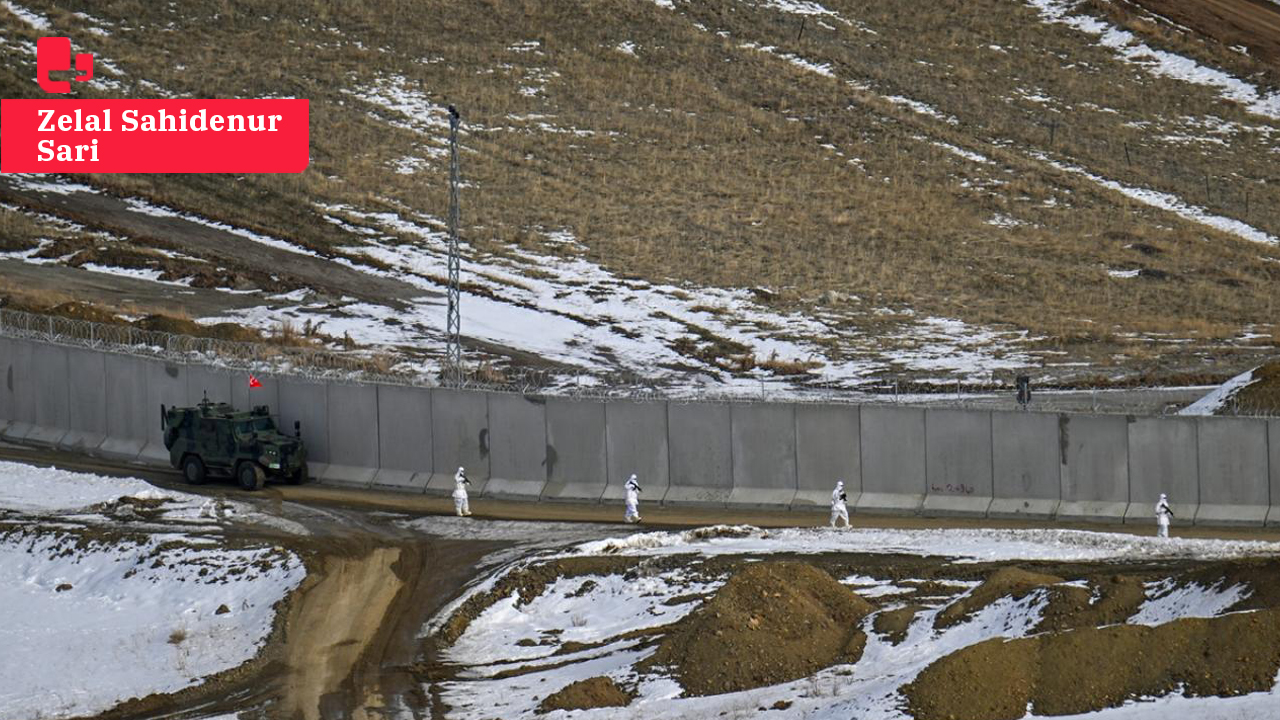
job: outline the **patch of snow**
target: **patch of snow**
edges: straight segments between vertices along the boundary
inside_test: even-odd
[[[2,5],[11,13],[28,25],[39,31],[47,31],[51,29],[51,24],[48,19],[36,13],[14,3],[10,0],[3,0]]]
[[[6,176],[24,190],[65,195],[76,193],[99,194],[98,190],[90,186],[65,180],[58,176],[31,174],[11,174]]]
[[[1280,706],[1280,691],[1274,690],[1232,697],[1185,697],[1175,692],[1164,697],[1127,701],[1123,706],[1083,714],[1064,716],[1053,716],[1053,720],[1167,720],[1171,718],[1185,718],[1197,720],[1271,720]],[[1028,719],[1042,717],[1029,715]]]
[[[502,662],[516,662],[549,657],[565,642],[594,643],[606,641],[634,631],[675,622],[698,606],[697,600],[668,605],[669,600],[683,595],[710,593],[723,582],[706,583],[690,581],[682,568],[660,574],[627,579],[620,575],[595,575],[558,579],[530,602],[521,605],[517,591],[489,607],[472,622],[465,633],[442,655],[448,661],[469,666]]]
[[[1023,222],[1002,213],[997,213],[985,222],[986,224],[1002,228],[1011,228],[1020,226],[1025,224]]]
[[[743,49],[751,49],[778,57],[787,61],[801,69],[831,78],[836,77],[830,64],[811,61],[797,55],[780,51],[774,46],[764,46],[751,42],[738,45]]]
[[[783,717],[848,717],[889,719],[901,717],[899,689],[940,657],[993,637],[1025,637],[1039,622],[1048,597],[1044,592],[1034,592],[1020,599],[1003,598],[981,609],[963,624],[935,632],[933,622],[942,607],[921,613],[913,622],[903,643],[895,646],[883,641],[872,629],[874,614],[862,622],[868,643],[858,663],[826,669],[809,678],[756,690],[705,697],[682,697],[682,689],[673,679],[659,675],[637,676],[633,665],[652,651],[638,651],[633,642],[618,642],[571,655],[513,663],[533,672],[502,679],[491,677],[507,665],[466,669],[459,680],[443,684],[443,698],[461,718],[505,717],[533,718],[540,699],[575,681],[602,674],[635,685],[639,696],[626,707],[575,712],[575,718],[667,718],[714,717],[738,707],[751,711],[785,699],[792,704]],[[613,622],[613,603],[584,617],[583,627]],[[643,594],[647,588],[622,586],[623,593]],[[655,607],[663,601],[661,594],[653,599]],[[625,611],[615,613],[625,619],[631,615]],[[518,649],[519,645],[508,645],[504,650]],[[620,597],[609,602],[624,603]]]
[[[899,343],[899,348],[884,351],[890,362],[908,369],[951,372],[966,377],[986,377],[995,370],[1023,368],[1032,361],[1025,353],[1013,351],[1011,347],[1028,339],[1026,331],[998,331],[968,324],[956,319],[928,317],[917,320],[915,324],[904,328],[895,339]]]
[[[160,489],[138,478],[104,476],[0,460],[0,515],[12,514],[31,517],[46,517],[53,515],[72,518],[81,523],[110,524],[117,521],[107,516],[104,508],[124,499],[164,501],[159,510],[159,519],[163,522],[220,533],[208,499],[202,496]],[[220,501],[222,516],[235,516],[238,521],[253,524],[265,524],[297,534],[306,534],[305,528],[283,519],[261,513],[247,502]]]
[[[40,467],[14,462],[0,461],[0,509],[22,512],[28,514],[69,513],[125,497],[170,500],[174,510],[198,508],[204,497],[158,489],[143,480],[72,472],[51,467]]]
[[[994,163],[990,159],[978,153],[972,152],[944,142],[938,141],[932,141],[934,145],[944,149],[953,154],[976,163],[989,165]]]
[[[1241,103],[1249,112],[1275,119],[1280,119],[1280,92],[1264,92],[1257,87],[1220,70],[1201,65],[1193,60],[1180,55],[1152,48],[1138,40],[1134,34],[1091,16],[1071,14],[1078,8],[1078,4],[1070,0],[1026,0],[1029,4],[1036,8],[1044,21],[1063,24],[1099,38],[1099,44],[1111,49],[1128,62],[1142,66],[1152,75],[1172,78],[1197,85],[1214,88],[1224,97]]]
[[[573,682],[602,674],[636,690],[637,696],[627,707],[574,711],[574,718],[669,719],[753,714],[784,699],[790,707],[769,716],[793,718],[857,717],[863,720],[902,720],[902,688],[938,659],[989,639],[1027,637],[1040,622],[1050,597],[1043,588],[1018,599],[1003,597],[979,610],[961,624],[939,630],[933,627],[945,604],[919,612],[896,646],[874,633],[875,612],[862,621],[868,642],[856,664],[830,667],[801,680],[748,691],[704,697],[686,697],[676,680],[659,674],[640,675],[634,666],[653,651],[620,636],[632,630],[654,627],[669,619],[667,601],[683,595],[712,593],[718,581],[695,590],[680,587],[680,569],[627,581],[620,576],[558,579],[530,603],[517,608],[513,595],[481,614],[446,657],[461,666],[458,677],[441,685],[443,697],[458,718],[534,718],[539,701]],[[1280,544],[1152,538],[1093,532],[1050,530],[857,530],[793,529],[765,531],[747,526],[715,526],[680,532],[654,532],[580,544],[572,554],[687,555],[700,556],[862,552],[919,554],[978,560],[1062,560],[1095,561],[1233,557],[1280,553]],[[1179,617],[1212,617],[1244,597],[1241,589],[1152,587],[1137,620],[1156,623]],[[1125,720],[1191,716],[1236,720],[1241,716],[1216,711],[1228,707],[1221,698],[1192,699],[1171,695],[1077,716],[1077,720]],[[907,590],[880,579],[857,573],[841,580],[861,595],[888,595]],[[1275,691],[1231,699],[1230,711],[1275,707]],[[588,646],[573,653],[553,654],[567,636]],[[979,581],[929,580],[973,592]],[[465,601],[465,595],[431,622],[436,629]],[[497,572],[470,592],[486,592],[505,572]],[[681,603],[672,615],[684,615],[694,604]],[[1188,708],[1212,710],[1208,715],[1184,712]],[[1088,588],[1081,580],[1063,584]]]
[[[636,47],[634,42],[628,40],[620,43],[614,48],[623,53],[634,57],[638,55],[635,53]]]
[[[798,528],[763,530],[749,526],[716,526],[680,532],[652,532],[583,543],[574,550],[574,555],[664,555],[686,553],[709,555],[792,553],[849,553],[902,554],[951,557],[960,562],[990,562],[1020,560],[1109,561],[1132,559],[1220,559],[1280,555],[1280,543],[1272,542],[1153,537],[1077,530],[931,529],[926,530]]]
[[[839,18],[838,13],[825,7],[819,3],[808,0],[763,0],[760,6],[791,14],[806,15],[822,15]]]
[[[1107,271],[1109,276],[1119,278],[1136,278],[1140,273],[1140,269],[1126,270],[1118,270],[1110,269]]]
[[[1221,584],[1210,587],[1192,583],[1181,587],[1172,577],[1146,584],[1146,599],[1137,612],[1125,622],[1132,624],[1156,626],[1182,618],[1210,618],[1218,616],[1252,593],[1247,586],[1239,585],[1223,588]]]
[[[1147,205],[1169,211],[1183,218],[1250,241],[1273,245],[1280,244],[1280,239],[1236,219],[1215,215],[1201,208],[1190,205],[1175,195],[1145,188],[1133,187],[1092,174],[1083,168],[1052,160],[1039,153],[1038,158],[1061,170],[1085,177],[1101,186],[1121,193]]]
[[[1257,368],[1253,368],[1232,378],[1187,407],[1179,411],[1178,415],[1195,416],[1205,416],[1214,415],[1229,402],[1243,388],[1254,382],[1253,373]]]
[[[102,265],[95,263],[83,263],[79,267],[83,270],[122,277],[126,277],[170,285],[185,287],[189,287],[192,279],[186,278],[177,281],[161,280],[164,271],[152,268],[126,268]]]
[[[915,112],[947,123],[953,125],[959,125],[959,120],[953,116],[949,116],[939,111],[926,103],[902,96],[894,95],[884,96],[884,99],[894,104],[904,106]]]
[[[341,91],[394,114],[389,122],[392,126],[417,133],[429,141],[443,142],[449,128],[449,114],[446,106],[432,102],[420,88],[402,75],[394,74],[379,78],[370,86],[354,91],[346,89]],[[459,133],[466,132],[460,128]]]
[[[0,630],[0,703],[7,717],[50,717],[95,715],[129,698],[177,691],[200,683],[205,676],[233,668],[254,657],[271,631],[277,603],[303,580],[305,573],[299,557],[277,548],[231,549],[167,541],[162,536],[115,544],[81,540],[77,536],[11,533],[0,538],[0,603],[6,618]],[[216,614],[222,604],[231,612]]]
[[[276,238],[266,236],[241,228],[235,227],[225,223],[210,220],[204,217],[152,204],[139,198],[130,197],[122,200],[135,211],[156,217],[180,219],[239,236],[267,246],[301,255],[316,256],[312,251]]]
[[[428,164],[425,158],[420,156],[403,156],[391,161],[391,165],[397,174],[410,175],[422,172],[428,168]],[[448,156],[448,150],[443,148],[429,147],[424,155],[433,158],[442,158]]]

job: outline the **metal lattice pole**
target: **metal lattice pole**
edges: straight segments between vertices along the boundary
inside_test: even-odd
[[[450,201],[449,212],[447,340],[445,366],[445,376],[456,385],[462,385],[462,350],[460,340],[460,303],[459,204],[459,162],[457,148],[457,132],[461,116],[451,104],[448,108],[450,116]]]

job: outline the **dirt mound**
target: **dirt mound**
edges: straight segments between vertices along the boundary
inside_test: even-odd
[[[543,700],[538,707],[538,713],[547,713],[557,710],[575,710],[608,707],[620,707],[628,705],[634,696],[624,691],[610,678],[601,676],[574,682]]]
[[[1096,627],[1123,623],[1138,610],[1147,597],[1143,581],[1140,577],[1121,575],[1090,578],[1091,593],[1081,588],[1069,587],[1054,588],[1050,603],[1043,612],[1042,620],[1036,627],[1037,632],[1084,627]]]
[[[876,633],[883,635],[894,645],[900,644],[905,639],[910,626],[916,615],[928,607],[918,604],[912,604],[900,608],[879,613],[874,619],[873,628]]]
[[[1280,646],[1273,641],[1280,631],[1280,610],[1267,610],[1208,619],[1183,619],[1155,627],[1123,625],[1101,628],[1087,628],[1008,641],[997,638],[957,651],[929,666],[914,682],[903,689],[914,719],[929,720],[964,717],[970,720],[1014,720],[1032,712],[1037,715],[1081,714],[1120,705],[1130,699],[1165,695],[1180,690],[1187,696],[1231,696],[1270,690],[1280,664]]]
[[[645,668],[668,667],[688,695],[710,695],[771,685],[797,679],[839,662],[853,662],[860,657],[866,638],[857,623],[875,608],[821,570],[800,562],[764,562],[752,564],[736,572],[708,603],[673,626],[653,656],[643,664]]]
[[[1037,589],[1063,582],[1061,577],[1031,572],[1015,567],[999,568],[971,593],[961,597],[938,614],[934,624],[935,628],[941,629],[960,623],[976,612],[996,601],[1007,596],[1018,599]]]
[[[84,302],[67,302],[47,310],[49,314],[75,319],[101,323],[119,323],[118,319],[114,314]]]
[[[1265,364],[1252,372],[1254,381],[1243,388],[1236,394],[1234,401],[1226,404],[1221,412],[1267,413],[1272,414],[1280,411],[1280,362]]]
[[[199,337],[208,337],[224,340],[242,342],[262,342],[262,336],[258,331],[233,323],[218,323],[210,325],[203,325],[187,319],[157,314],[152,314],[139,320],[134,324],[144,330]]]

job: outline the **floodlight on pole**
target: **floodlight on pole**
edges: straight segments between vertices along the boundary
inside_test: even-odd
[[[459,228],[460,205],[459,194],[460,175],[457,145],[457,134],[460,123],[460,116],[454,105],[448,105],[450,119],[450,195],[449,216],[447,308],[446,349],[444,377],[457,386],[462,383],[462,351],[460,339],[460,273]]]

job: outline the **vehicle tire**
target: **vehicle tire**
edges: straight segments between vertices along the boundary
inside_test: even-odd
[[[307,465],[304,463],[298,470],[288,476],[288,484],[298,485],[305,484],[309,479],[309,474]]]
[[[189,484],[194,485],[200,485],[204,483],[206,479],[206,469],[200,457],[196,455],[186,455],[182,462],[182,470],[185,481]]]
[[[265,476],[261,468],[256,463],[249,461],[245,461],[240,464],[237,470],[237,478],[241,488],[247,491],[255,491],[262,488],[265,480]]]

